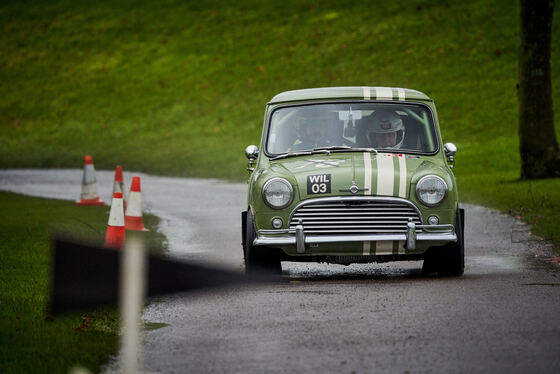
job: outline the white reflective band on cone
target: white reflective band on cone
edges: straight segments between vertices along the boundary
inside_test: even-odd
[[[113,198],[112,200],[109,219],[108,224],[109,226],[113,226],[124,227],[123,199],[118,198]]]
[[[139,192],[130,192],[130,194],[127,201],[126,216],[142,217],[142,200],[141,193]]]
[[[94,183],[83,184],[82,186],[81,195],[80,195],[82,200],[89,200],[96,199],[98,196],[98,191],[97,184],[94,179]]]
[[[95,183],[96,182],[94,165],[92,164],[86,164],[85,163],[84,168],[83,184]]]
[[[119,192],[123,193],[123,199],[124,197],[124,182],[114,182],[113,189],[113,193],[115,192]]]

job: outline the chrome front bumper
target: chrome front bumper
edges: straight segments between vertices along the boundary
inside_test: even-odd
[[[296,245],[297,252],[301,254],[306,252],[306,245],[310,244],[348,242],[379,241],[406,241],[406,251],[411,251],[416,250],[416,241],[430,241],[453,242],[457,242],[457,237],[454,230],[454,226],[449,224],[439,225],[418,225],[409,221],[407,225],[406,233],[398,234],[366,234],[344,235],[305,235],[305,228],[301,223],[294,229],[264,230],[258,230],[257,238],[254,240],[253,245],[260,246],[271,246]]]

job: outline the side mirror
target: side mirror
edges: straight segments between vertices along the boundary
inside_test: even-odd
[[[257,158],[258,157],[259,149],[256,145],[250,145],[246,147],[245,152],[246,157],[249,159],[249,167],[246,169],[250,172],[251,172],[255,169],[251,166],[253,166],[254,162]]]
[[[457,147],[452,143],[445,143],[444,145],[444,149],[445,155],[448,159],[448,161],[450,164],[450,168],[453,168],[454,158],[455,155],[457,151]]]

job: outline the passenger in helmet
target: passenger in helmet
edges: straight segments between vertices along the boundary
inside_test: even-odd
[[[400,148],[404,140],[404,136],[405,130],[402,119],[398,115],[392,111],[380,109],[382,110],[377,110],[371,115],[369,124],[366,129],[366,137],[371,147],[376,148],[391,148],[396,149]]]

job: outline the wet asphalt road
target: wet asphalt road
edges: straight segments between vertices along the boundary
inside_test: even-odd
[[[337,265],[282,263],[287,283],[218,289],[208,293],[182,295],[155,300],[145,309],[145,321],[168,323],[167,327],[146,332],[144,336],[144,368],[150,372],[181,373],[236,372],[437,373],[497,373],[560,372],[560,274],[558,265],[545,261],[550,252],[546,244],[530,236],[527,227],[514,219],[480,207],[466,205],[466,271],[464,277],[443,279],[420,274],[420,262],[341,266]],[[170,255],[242,271],[240,212],[244,207],[246,186],[213,180],[164,178],[141,174],[145,208],[162,218],[161,230],[168,236]],[[38,170],[34,171],[0,170],[0,189],[53,198],[77,199],[80,194],[81,170]],[[97,171],[97,176],[101,197],[109,202],[113,173]],[[131,174],[125,173],[125,183],[129,186]],[[119,369],[113,364],[105,370],[111,372]]]

